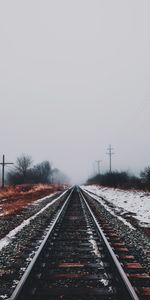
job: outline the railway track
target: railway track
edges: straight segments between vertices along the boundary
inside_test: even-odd
[[[36,299],[51,300],[61,299],[70,300],[80,300],[84,299],[88,300],[107,299],[109,300],[116,299],[128,300],[149,299],[144,297],[138,297],[128,278],[122,268],[108,241],[96,219],[92,209],[90,208],[89,201],[79,188],[76,187],[71,190],[69,195],[58,215],[33,259],[12,295],[9,299],[14,300]]]

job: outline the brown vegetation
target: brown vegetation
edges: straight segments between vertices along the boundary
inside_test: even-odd
[[[3,216],[15,214],[21,210],[24,207],[41,198],[51,194],[55,192],[62,191],[65,189],[64,185],[52,184],[51,185],[47,184],[40,184],[36,185],[21,185],[9,187],[7,187],[4,189],[0,189],[0,216]]]

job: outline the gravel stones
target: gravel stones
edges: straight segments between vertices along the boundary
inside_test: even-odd
[[[36,201],[29,205],[28,205],[22,209],[19,213],[14,216],[14,215],[5,216],[0,217],[0,229],[1,227],[0,234],[0,239],[4,237],[8,232],[19,225],[26,219],[37,213],[39,211],[49,203],[60,195],[62,193],[58,193],[52,196],[46,197],[45,198],[45,199],[37,204],[36,205]]]
[[[36,219],[31,220],[30,224],[24,227],[22,230],[18,232],[14,239],[12,239],[8,246],[3,248],[0,253],[0,281],[1,283],[0,288],[0,299],[7,299],[12,293],[17,284],[35,253],[39,246],[42,240],[46,234],[48,226],[49,226],[52,219],[56,213],[60,208],[64,202],[64,196],[50,206],[35,218]],[[58,197],[58,193],[56,197],[56,195],[40,202],[39,205],[32,205],[24,209],[23,214],[20,215],[11,219],[11,224],[8,224],[7,230],[11,228],[11,229],[19,225],[22,220],[31,216],[41,210],[45,206],[53,200]],[[7,223],[4,222],[3,226]]]
[[[126,225],[116,217],[112,215],[109,211],[107,211],[105,207],[97,201],[96,200],[92,198],[92,202],[95,206],[97,210],[99,218],[100,217],[105,218],[110,225],[115,229],[116,229],[119,234],[119,235],[123,240],[131,251],[131,252],[137,259],[145,268],[150,275],[150,237],[146,236],[143,232],[143,230],[139,228],[135,228],[135,230],[131,229],[130,227]],[[100,197],[103,201],[104,199]]]

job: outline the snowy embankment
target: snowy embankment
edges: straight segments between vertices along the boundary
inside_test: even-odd
[[[98,196],[97,201],[99,196],[102,204],[103,201],[104,206],[108,208],[108,210],[114,214],[115,213],[117,217],[121,216],[120,217],[125,220],[128,216],[131,216],[138,221],[139,221],[140,226],[145,227],[150,227],[150,193],[147,193],[143,191],[133,191],[110,188],[97,186],[93,185],[89,186],[82,186],[83,189]]]

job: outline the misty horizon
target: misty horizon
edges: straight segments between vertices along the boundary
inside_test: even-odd
[[[149,33],[150,21],[149,16],[150,4],[149,0],[139,1],[141,0],[123,1],[115,0],[111,2],[83,0],[72,2],[68,0],[61,1],[33,0],[22,2],[15,0],[11,2],[3,2],[0,13],[0,29],[1,45],[0,92],[1,118],[0,135],[1,139],[0,160],[5,153],[7,161],[15,162],[17,157],[23,153],[31,155],[35,164],[48,159],[53,166],[58,168],[69,177],[72,183],[82,183],[97,171],[96,161],[101,159],[100,169],[102,173],[109,171],[109,159],[106,153],[110,143],[115,153],[112,158],[112,170],[128,171],[137,175],[150,163],[149,119],[150,101],[150,38]]]

